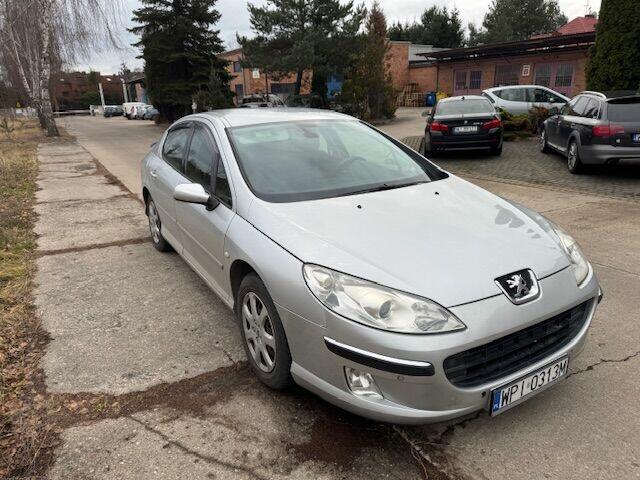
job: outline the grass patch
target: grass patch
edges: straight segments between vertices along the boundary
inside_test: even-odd
[[[46,423],[46,403],[43,385],[42,371],[37,368],[47,340],[46,333],[41,329],[36,315],[32,294],[34,278],[36,237],[33,231],[36,218],[34,210],[37,170],[37,144],[45,140],[36,120],[9,122],[9,128],[0,133],[0,478],[36,475],[40,473],[38,465],[40,457],[47,454],[51,428]]]

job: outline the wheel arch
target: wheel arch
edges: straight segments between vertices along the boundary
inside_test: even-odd
[[[259,278],[260,276],[255,268],[245,260],[241,259],[235,259],[232,263],[229,269],[229,278],[231,290],[231,297],[234,305],[234,309],[238,306],[236,301],[235,301],[237,293],[244,278],[251,273],[255,273]]]

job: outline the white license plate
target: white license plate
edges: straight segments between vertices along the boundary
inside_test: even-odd
[[[464,126],[454,127],[454,133],[475,133],[478,131],[478,127],[475,125],[471,125],[473,126]]]
[[[543,367],[535,372],[494,390],[491,393],[491,415],[494,416],[507,410],[511,407],[540,391],[545,387],[557,381],[566,375],[568,371],[568,355],[561,358]]]

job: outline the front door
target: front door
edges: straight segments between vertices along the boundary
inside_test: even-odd
[[[183,247],[183,256],[193,267],[221,297],[227,298],[224,288],[226,271],[224,264],[224,242],[227,229],[234,215],[229,185],[226,178],[224,165],[215,140],[207,125],[194,121],[194,129],[185,164],[185,175],[191,182],[201,184],[209,194],[215,197],[221,203],[214,209],[209,211],[205,205],[180,202],[176,202],[177,221],[180,228]]]
[[[454,96],[477,94],[481,94],[482,70],[470,70],[458,70],[454,71]]]

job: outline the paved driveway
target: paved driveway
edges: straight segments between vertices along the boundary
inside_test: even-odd
[[[556,183],[550,173],[543,185],[524,174],[528,169],[519,164],[535,161],[508,146],[502,159],[443,159],[438,161],[493,192],[543,212],[576,236],[596,268],[605,292],[583,355],[572,362],[569,379],[493,420],[485,412],[466,419],[423,427],[396,427],[365,421],[336,409],[300,389],[277,394],[259,385],[247,369],[231,315],[177,255],[161,255],[147,243],[141,206],[93,165],[89,152],[132,191],[139,189],[138,166],[144,146],[156,140],[161,130],[147,122],[128,122],[122,119],[70,118],[65,123],[81,144],[42,150],[42,190],[39,194],[41,249],[36,297],[38,313],[52,337],[44,363],[49,393],[62,404],[63,443],[52,472],[54,478],[275,478],[581,479],[625,479],[640,478],[640,417],[636,414],[640,388],[640,317],[637,304],[640,285],[640,206],[636,200],[637,180],[624,180],[622,189],[612,189],[606,177],[591,177],[592,186]],[[506,168],[489,168],[502,161]],[[544,157],[550,163],[562,160]]]

